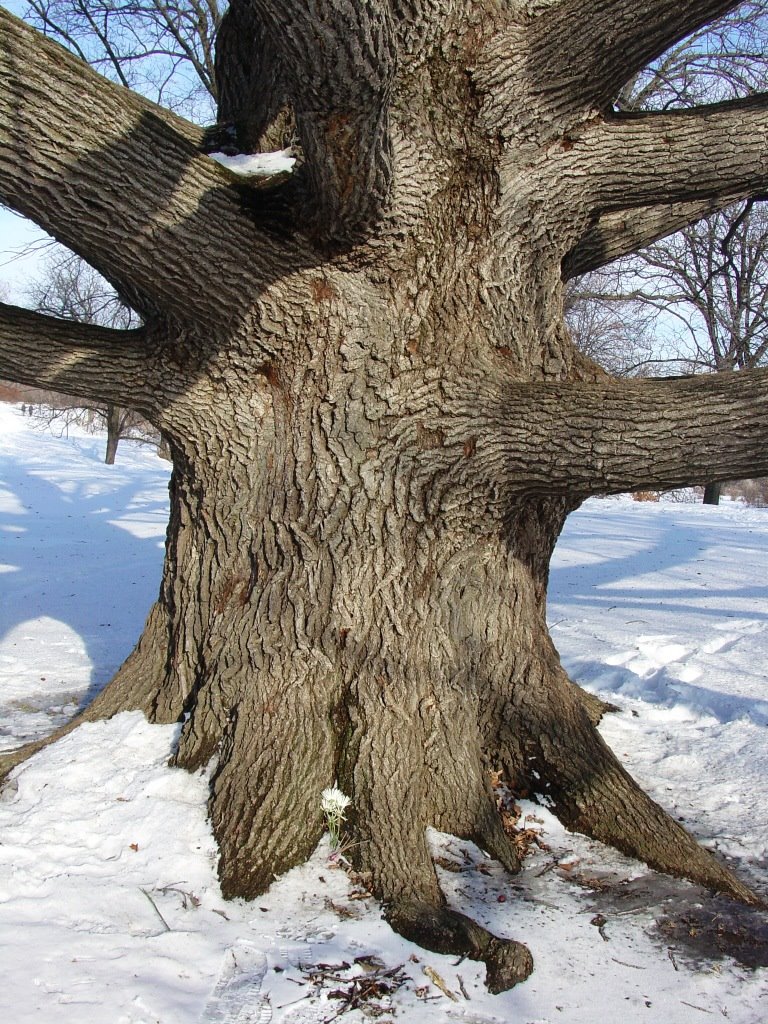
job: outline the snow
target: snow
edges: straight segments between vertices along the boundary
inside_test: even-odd
[[[286,172],[292,173],[296,160],[291,149],[287,149],[269,153],[228,155],[220,152],[209,154],[213,160],[235,173],[242,176],[253,176],[264,177]]]
[[[330,995],[396,967],[391,994],[361,1005],[383,1022],[567,1024],[637,1024],[661,1019],[677,1024],[717,1019],[753,1024],[768,1018],[768,972],[697,947],[699,922],[716,913],[718,935],[736,911],[729,905],[563,829],[543,806],[526,802],[523,809],[541,842],[513,880],[473,845],[432,832],[441,880],[449,902],[497,932],[528,942],[537,963],[532,978],[512,991],[493,997],[483,987],[484,966],[425,952],[391,932],[378,907],[330,857],[326,838],[308,863],[289,872],[253,903],[222,900],[216,877],[216,850],[206,818],[207,777],[167,767],[177,728],[150,725],[137,713],[107,721],[83,726],[18,769],[0,795],[0,1019],[17,1024],[169,1024],[331,1021],[346,1005]],[[624,498],[590,501],[569,520],[553,561],[549,615],[553,636],[571,675],[620,707],[601,727],[611,746],[645,787],[763,894],[768,893],[768,773],[766,665],[768,658],[768,510],[634,502]],[[169,468],[148,449],[122,443],[115,467],[103,466],[103,440],[80,434],[54,439],[13,408],[0,406],[0,748],[44,734],[104,684],[135,642],[159,584]],[[735,925],[763,936],[753,918],[744,910]],[[352,1024],[368,1019],[359,1008],[337,1018]]]

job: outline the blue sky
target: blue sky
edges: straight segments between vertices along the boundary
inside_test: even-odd
[[[9,300],[20,305],[24,304],[26,284],[38,271],[41,256],[46,252],[45,242],[51,240],[38,227],[29,221],[5,209],[0,209],[0,282],[5,288]]]

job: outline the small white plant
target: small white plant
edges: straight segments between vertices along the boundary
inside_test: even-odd
[[[352,801],[336,786],[322,791],[321,806],[326,819],[330,840],[331,851],[338,851],[340,844],[340,836],[341,826],[344,819],[344,811]]]

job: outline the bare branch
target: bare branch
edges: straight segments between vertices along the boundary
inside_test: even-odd
[[[0,377],[22,384],[60,391],[87,400],[127,406],[152,414],[154,388],[147,369],[149,353],[146,330],[142,328],[127,331],[65,320],[36,313],[26,309],[0,303]]]
[[[28,0],[25,19],[50,37],[62,43],[102,73],[172,108],[190,114],[202,114],[204,120],[210,120],[211,101],[215,96],[213,65],[213,42],[222,14],[217,0]]]
[[[256,279],[269,280],[288,259],[295,267],[302,259],[285,244],[260,230],[242,198],[260,195],[249,187],[232,187],[228,173],[200,152],[202,133],[189,123],[102,78],[83,63],[0,8],[0,199],[25,215],[96,267],[142,315],[150,316],[159,309],[173,314],[182,322],[215,322],[224,308],[233,321],[246,315],[254,295],[242,286],[243,264]],[[219,279],[216,289],[199,287],[207,280],[214,265]]]

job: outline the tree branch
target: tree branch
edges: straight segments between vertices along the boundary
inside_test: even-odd
[[[276,266],[297,265],[302,258],[285,244],[259,229],[242,198],[260,195],[248,186],[231,187],[228,173],[200,152],[203,133],[187,122],[102,78],[73,56],[0,8],[0,197],[91,263],[146,317],[159,310],[174,314],[181,322],[217,323],[224,309],[230,321],[245,315],[253,300],[252,289],[244,288],[243,269],[263,280],[274,279]],[[217,288],[201,288],[199,284],[210,276],[212,265],[217,267]]]
[[[605,109],[611,105],[627,81],[673,44],[736,6],[739,0],[642,0],[629,4],[624,0],[567,0],[553,7],[546,7],[534,22],[531,31],[531,76],[556,103],[568,104],[573,109]]]
[[[272,45],[262,21],[250,3],[233,0],[221,23],[216,42],[215,68],[218,99],[218,120],[230,129],[232,146],[237,152],[246,153],[257,152],[262,136],[287,103],[287,94],[280,60]]]
[[[395,70],[396,44],[389,4],[383,0],[366,0],[365,4],[344,0],[252,0],[254,9],[261,18],[270,41],[270,49],[280,62],[306,163],[305,168],[310,194],[308,211],[320,236],[342,239],[372,226],[387,201],[392,176],[389,131],[389,100]],[[233,0],[232,9],[248,4],[248,0]]]
[[[132,407],[150,416],[154,408],[152,397],[154,391],[147,370],[149,352],[146,329],[121,330],[45,316],[22,308],[0,303],[0,377],[25,385],[47,388],[87,400]]]
[[[570,156],[577,161],[587,161],[590,172],[586,187],[599,214],[608,211],[712,199],[722,206],[736,198],[751,198],[768,190],[768,93],[752,97],[680,111],[618,115],[591,125],[575,142]],[[574,173],[583,175],[584,164],[578,170],[574,163]]]
[[[609,212],[600,215],[565,257],[562,264],[563,280],[569,280],[598,269],[635,252],[740,199],[740,194],[697,200]]]
[[[619,493],[640,488],[665,489],[768,474],[768,369],[677,378],[615,380],[605,383],[511,384],[511,393],[496,405],[498,420],[489,422],[489,447],[500,446],[492,458],[496,472],[509,480],[510,489],[517,487],[522,476],[530,493],[580,496]]]

